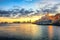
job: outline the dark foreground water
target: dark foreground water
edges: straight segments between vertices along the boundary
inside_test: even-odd
[[[60,26],[56,26],[48,25],[42,25],[30,24],[0,24],[0,40],[60,40]]]

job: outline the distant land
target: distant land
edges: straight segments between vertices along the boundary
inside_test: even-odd
[[[42,25],[60,25],[60,13],[54,14],[56,15],[50,15],[52,14],[48,13],[43,16],[42,17],[38,16],[33,16],[29,18],[30,17],[24,17],[12,19],[13,18],[4,17],[0,17],[0,23],[30,23]]]

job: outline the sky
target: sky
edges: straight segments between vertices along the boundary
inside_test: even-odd
[[[60,0],[0,0],[0,13],[1,14],[0,17],[12,17],[12,18],[17,18],[18,17],[26,15],[25,16],[30,16],[33,15],[34,18],[31,18],[31,19],[34,19],[34,20],[37,19],[37,17],[39,18],[38,16],[37,17],[35,17],[35,15],[43,14],[41,12],[43,12],[45,14],[45,12],[50,12],[50,13],[60,13]],[[16,12],[14,10],[12,10],[12,13],[10,13],[11,11],[5,11],[5,10],[8,10],[12,8],[15,8],[18,7],[18,9],[20,9],[21,8],[21,10],[19,10],[19,11],[17,10]],[[29,9],[32,9],[33,11],[30,11]],[[38,14],[36,14],[36,11],[39,11],[37,12]],[[25,9],[27,9],[26,11]],[[1,10],[3,10],[2,12]],[[8,15],[6,15],[7,13]],[[25,19],[23,18],[23,19]],[[17,12],[18,11],[18,12]],[[39,13],[38,12],[39,12]]]
[[[43,7],[47,4],[49,4],[50,5],[51,4],[55,4],[60,2],[59,0],[0,0],[0,9],[6,9],[6,10],[13,7],[14,6],[18,6],[22,8],[28,9],[32,8],[33,9],[38,9]],[[48,5],[47,5],[47,6],[48,6]]]
[[[26,8],[26,9],[33,8],[35,7],[36,9],[35,4],[36,2],[38,2],[38,0],[0,0],[0,8],[7,9],[13,7],[13,6],[18,6],[23,8]],[[40,0],[39,1],[40,1]]]
[[[16,8],[17,6],[18,9],[23,8],[24,9],[28,9],[26,10],[25,11],[26,11],[29,13],[32,13],[28,11],[30,10],[29,9],[32,9],[34,11],[38,10],[40,12],[52,12],[56,13],[54,12],[60,13],[60,0],[0,0],[0,10],[8,10],[14,8]],[[24,11],[21,9],[20,11]],[[25,13],[20,13],[23,14]]]

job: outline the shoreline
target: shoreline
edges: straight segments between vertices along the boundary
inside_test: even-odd
[[[59,24],[40,24],[32,23],[28,23],[31,24],[42,25],[51,25],[56,26],[60,26]],[[27,23],[0,23],[0,25],[3,24],[29,24]]]

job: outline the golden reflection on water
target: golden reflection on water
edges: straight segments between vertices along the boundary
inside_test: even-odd
[[[13,37],[20,37],[18,36],[25,38],[25,37],[28,38],[32,37],[30,38],[35,39],[36,37],[36,39],[44,37],[48,38],[45,36],[44,35],[48,34],[49,40],[52,40],[53,38],[54,31],[53,28],[54,30],[53,26],[49,25],[51,26],[46,26],[46,27],[42,25],[29,24],[27,23],[25,24],[11,24],[3,26],[0,26],[0,36],[4,36],[7,37],[5,36],[10,37],[8,36]],[[49,32],[44,32],[46,31],[48,31]],[[46,29],[47,29],[48,30],[46,30]],[[45,30],[45,31],[44,31],[44,30]]]
[[[18,36],[30,36],[34,37],[38,35],[40,33],[42,33],[41,30],[40,26],[39,28],[38,25],[32,24],[12,24],[12,25],[4,27],[1,26],[0,29],[1,32],[0,31],[0,36],[1,34],[3,35],[5,34],[2,34],[3,33],[7,34],[11,36],[11,35]]]
[[[48,26],[48,29],[49,39],[52,40],[53,36],[53,31],[54,33],[53,28],[53,26],[49,25],[51,26]]]

